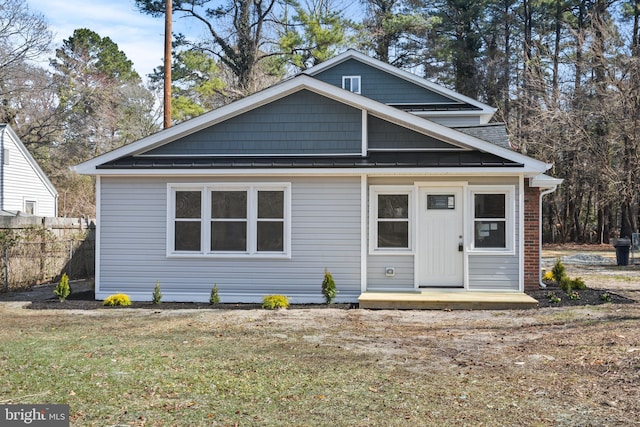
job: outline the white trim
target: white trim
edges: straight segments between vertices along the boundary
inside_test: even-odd
[[[346,76],[342,76],[342,89],[353,93],[360,94],[361,94],[362,90],[362,85],[361,87],[362,82],[361,77],[360,75],[344,75]],[[353,90],[353,85],[354,81],[357,81],[358,90]],[[350,82],[348,90],[345,86],[345,84],[346,80]]]
[[[526,172],[537,172],[536,175],[547,170],[552,166],[511,150],[477,138],[456,130],[362,96],[344,90],[303,74],[262,91],[172,127],[130,144],[124,146],[80,164],[72,168],[79,173],[91,175],[101,174],[105,171],[96,168],[102,164],[131,155],[138,155],[243,113],[301,90],[308,90],[358,109],[363,109],[380,118],[457,146],[472,148],[487,152],[524,165]],[[177,173],[172,169],[171,174]]]
[[[520,237],[518,246],[519,252],[519,290],[524,293],[524,275],[525,261],[524,257],[525,247],[525,214],[524,210],[525,202],[525,190],[524,177],[520,176],[518,184],[519,186],[519,195],[518,199],[519,213],[518,217],[519,221],[519,228],[518,232]]]
[[[470,210],[468,227],[466,233],[469,237],[468,252],[471,255],[516,255],[516,247],[515,243],[516,237],[516,214],[515,210],[516,204],[520,201],[515,199],[516,191],[516,185],[468,185],[468,198]],[[475,248],[474,244],[475,238],[475,203],[474,196],[477,194],[505,194],[505,212],[506,218],[504,219],[505,225],[505,248]]]
[[[101,260],[101,223],[102,225],[101,216],[102,218],[101,211],[101,177],[97,175],[95,184],[96,202],[96,213],[95,236],[95,246],[94,253],[95,251],[94,276],[94,287],[96,296],[100,291],[101,276],[100,272]]]
[[[368,112],[365,108],[362,111],[362,128],[361,132],[362,136],[361,156],[366,156],[368,152],[368,144],[369,140],[368,135]]]
[[[38,211],[39,205],[37,198],[29,197],[23,197],[23,212],[27,213],[27,203],[33,203],[33,213],[30,214],[36,216],[38,215]]]
[[[238,183],[167,183],[167,213],[166,258],[232,258],[291,259],[291,183],[269,182],[240,182]],[[210,247],[211,219],[207,208],[211,206],[211,191],[247,191],[247,247],[245,251],[212,251]],[[257,248],[257,199],[259,191],[284,191],[283,222],[283,252],[260,252]],[[201,239],[199,251],[174,251],[175,223],[175,191],[199,191],[201,195],[201,212],[199,220],[201,225]]]
[[[355,59],[367,65],[371,66],[425,88],[456,101],[473,105],[481,109],[480,115],[482,123],[488,123],[497,110],[497,109],[444,87],[406,71],[368,56],[360,52],[350,49],[341,54],[330,59],[318,65],[304,71],[303,73],[311,76],[315,76],[325,70],[350,59]]]
[[[368,276],[367,272],[368,264],[368,241],[370,237],[368,233],[368,223],[367,218],[368,210],[367,208],[368,202],[367,198],[369,194],[367,190],[368,181],[366,175],[361,175],[361,184],[360,188],[361,194],[361,202],[360,206],[361,210],[361,270],[360,274],[361,276],[361,292],[366,292]]]
[[[169,176],[173,177],[178,176],[358,176],[365,174],[372,176],[394,176],[425,175],[440,176],[444,175],[457,176],[518,176],[524,173],[525,177],[537,175],[538,171],[525,169],[518,167],[489,167],[457,168],[453,167],[439,168],[418,168],[414,167],[408,168],[389,167],[379,168],[365,168],[331,167],[329,168],[262,168],[240,169],[140,169],[136,170],[124,169],[102,169],[88,175],[117,176]]]
[[[415,255],[415,236],[416,222],[415,211],[415,200],[416,198],[414,185],[371,185],[369,188],[369,252],[370,255]],[[378,218],[377,212],[378,202],[377,195],[408,195],[408,216],[407,220],[408,226],[408,248],[377,248],[377,242],[378,234],[377,230]]]

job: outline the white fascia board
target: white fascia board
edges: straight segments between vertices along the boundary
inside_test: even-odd
[[[461,94],[404,70],[398,68],[352,49],[350,49],[337,56],[330,59],[318,65],[308,69],[302,73],[313,76],[321,72],[349,59],[356,59],[366,64],[428,89],[439,94],[457,101],[473,105],[481,109],[480,117],[482,117],[483,123],[487,123],[498,109]]]
[[[102,174],[96,168],[102,164],[123,157],[142,153],[240,114],[304,89],[308,90],[361,110],[366,110],[372,115],[413,130],[445,141],[455,146],[487,152],[528,166],[539,173],[545,172],[551,166],[510,150],[420,117],[357,94],[342,89],[309,76],[302,74],[262,91],[145,138],[102,155],[74,167],[78,173],[90,175]]]
[[[447,168],[399,168],[390,167],[386,168],[308,168],[272,169],[155,169],[133,170],[111,169],[99,170],[91,175],[117,177],[143,176],[154,177],[190,177],[201,176],[205,177],[228,176],[363,176],[440,176],[444,175],[451,176],[457,175],[462,176],[521,176],[530,177],[537,176],[539,172],[516,167],[511,168],[501,167]]]
[[[546,188],[555,188],[563,183],[564,179],[555,178],[544,174],[540,174],[531,178],[529,182],[529,187]]]

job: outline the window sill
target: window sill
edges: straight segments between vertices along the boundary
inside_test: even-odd
[[[286,253],[262,253],[258,254],[256,253],[252,254],[248,253],[169,253],[165,256],[170,259],[272,259],[287,260],[291,259],[291,255]]]

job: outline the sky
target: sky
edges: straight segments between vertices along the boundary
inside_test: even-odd
[[[155,18],[137,11],[134,0],[27,0],[30,11],[42,14],[54,36],[55,48],[59,47],[62,41],[73,35],[74,30],[81,28],[87,28],[95,32],[102,37],[109,37],[126,55],[134,64],[134,68],[145,81],[146,75],[152,72],[154,68],[162,64],[164,53],[164,21],[163,17]],[[172,25],[174,34],[180,32],[189,35],[199,35],[202,31],[196,24],[186,19],[178,19],[174,18]],[[44,61],[43,65],[47,65],[49,61]],[[52,51],[50,57],[55,56]]]

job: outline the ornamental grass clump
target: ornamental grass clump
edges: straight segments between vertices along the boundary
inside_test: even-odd
[[[154,291],[152,295],[152,303],[157,305],[161,303],[162,295],[160,287],[158,280],[155,285]]]
[[[56,286],[53,292],[58,297],[60,302],[64,302],[71,293],[71,289],[69,285],[69,280],[68,276],[65,272],[61,278],[59,283]]]
[[[283,295],[268,295],[263,298],[262,308],[271,310],[280,309],[280,308],[285,309],[289,306],[289,302],[287,297]]]
[[[125,294],[113,294],[108,297],[103,301],[103,305],[106,306],[130,306],[131,304],[130,298]]]
[[[324,278],[322,284],[322,293],[324,296],[327,304],[331,304],[336,296],[337,291],[335,282],[330,272],[326,268],[325,270]]]

